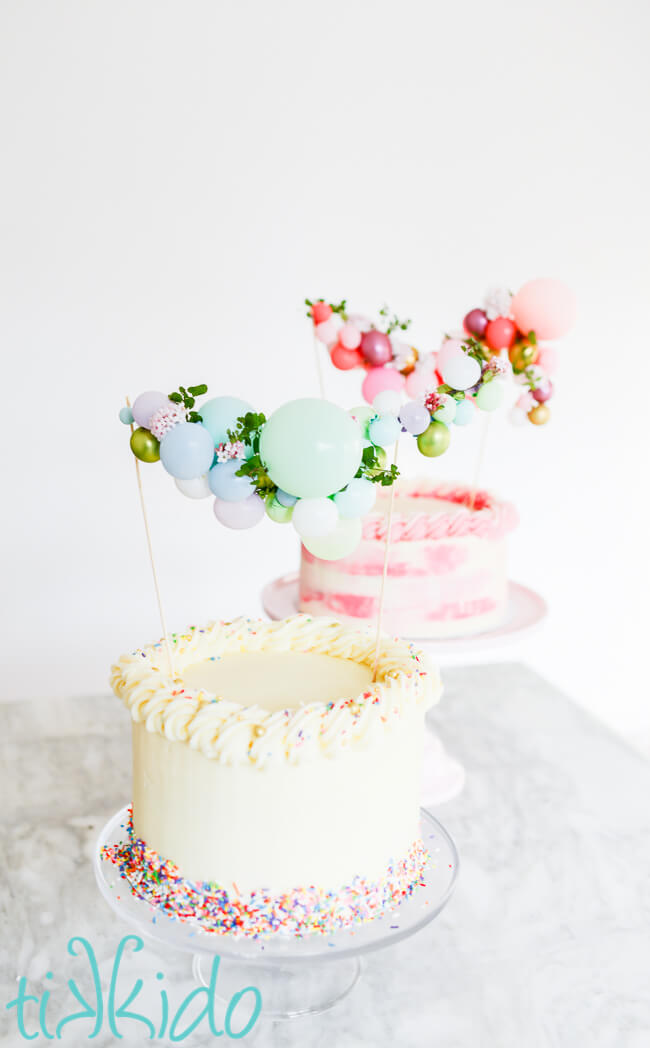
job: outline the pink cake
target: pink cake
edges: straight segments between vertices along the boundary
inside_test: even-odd
[[[383,624],[387,634],[421,638],[442,638],[480,633],[498,626],[504,619],[507,603],[507,535],[518,523],[515,508],[484,491],[479,491],[470,510],[471,492],[466,487],[435,486],[423,479],[398,483],[395,494]],[[335,615],[346,621],[376,622],[385,545],[387,509],[391,493],[382,488],[375,510],[363,520],[363,539],[353,554],[339,561],[321,561],[302,547],[300,578],[300,611],[315,615]]]

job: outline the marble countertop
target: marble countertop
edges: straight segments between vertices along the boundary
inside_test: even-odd
[[[414,1048],[648,1048],[650,1040],[650,766],[526,666],[506,663],[446,669],[446,694],[431,718],[449,751],[465,764],[468,778],[463,794],[435,811],[455,839],[461,854],[461,874],[455,895],[442,915],[416,936],[366,957],[363,976],[353,993],[328,1013],[278,1024],[262,1018],[242,1043],[281,1048],[356,1048],[360,1046]],[[114,916],[98,893],[89,861],[96,835],[108,816],[130,800],[130,740],[128,718],[115,698],[101,698],[0,705],[0,794],[2,798],[0,850],[0,1046],[26,1044],[16,1031],[15,1014],[3,1006],[16,995],[19,975],[27,977],[29,993],[50,992],[50,1027],[57,1022],[67,982],[80,962],[65,953],[70,936],[85,936],[93,945],[102,981],[108,981],[117,943],[129,929]],[[152,982],[160,969],[180,998],[193,987],[189,956],[149,945],[129,963],[129,970]],[[83,1045],[93,1024],[76,1023],[57,1043]],[[228,1042],[197,1031],[182,1043],[197,1047]],[[147,1044],[145,1032],[127,1034],[119,1044]],[[118,1043],[106,1028],[92,1042],[99,1046]]]

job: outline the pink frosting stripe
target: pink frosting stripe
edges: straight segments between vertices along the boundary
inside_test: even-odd
[[[486,491],[477,491],[473,511],[469,510],[473,490],[468,487],[437,486],[426,490],[405,490],[401,497],[428,499],[433,498],[451,503],[449,512],[422,513],[411,517],[400,517],[399,510],[400,492],[397,493],[391,533],[392,542],[473,536],[489,539],[500,539],[517,526],[519,516],[511,503],[500,501]],[[363,539],[384,540],[386,533],[386,518],[384,513],[379,514],[374,512],[363,520]]]

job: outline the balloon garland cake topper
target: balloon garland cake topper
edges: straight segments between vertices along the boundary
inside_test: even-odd
[[[323,559],[340,559],[354,550],[361,538],[361,517],[373,508],[377,484],[391,486],[399,474],[394,464],[387,468],[384,446],[394,443],[402,429],[394,416],[380,417],[364,406],[348,412],[326,400],[308,398],[290,401],[276,410],[268,419],[240,398],[219,395],[198,405],[197,398],[207,393],[207,384],[184,387],[167,395],[158,391],[146,391],[119,412],[121,421],[132,428],[130,447],[138,462],[151,463],[160,461],[183,495],[196,500],[212,496],[215,518],[231,529],[249,529],[266,516],[278,523],[292,523],[309,552]]]
[[[545,278],[529,281],[514,295],[506,289],[494,288],[488,294],[483,307],[471,309],[464,318],[462,333],[445,336],[439,352],[423,354],[404,340],[411,320],[402,321],[384,306],[376,323],[364,315],[348,313],[346,300],[339,303],[305,300],[317,340],[326,346],[333,365],[339,370],[366,369],[361,393],[376,408],[378,395],[389,394],[403,427],[417,436],[421,453],[432,458],[445,452],[450,442],[450,425],[468,425],[478,410],[491,413],[503,403],[509,374],[524,388],[511,414],[512,422],[546,423],[551,416],[547,403],[554,391],[550,376],[555,367],[556,350],[545,343],[566,335],[575,318],[575,297],[561,281]],[[425,408],[430,417],[425,427]]]

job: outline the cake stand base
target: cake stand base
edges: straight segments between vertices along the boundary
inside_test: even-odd
[[[354,988],[361,974],[361,960],[356,956],[333,964],[277,963],[263,965],[229,959],[226,965],[220,966],[216,998],[227,1004],[243,987],[254,985],[261,993],[264,1018],[278,1021],[323,1013],[345,998]],[[213,961],[206,955],[194,954],[191,970],[198,985],[208,986]]]
[[[111,909],[142,936],[193,955],[193,972],[200,986],[208,985],[215,957],[220,959],[214,995],[221,1001],[231,1000],[233,995],[249,986],[259,989],[262,1002],[261,1016],[277,1020],[321,1012],[330,1008],[350,993],[359,979],[361,954],[392,945],[424,928],[441,912],[452,894],[458,873],[458,854],[452,839],[438,821],[426,810],[421,810],[420,834],[429,854],[420,882],[411,896],[394,909],[371,921],[338,929],[329,934],[310,933],[300,938],[279,933],[256,939],[228,934],[207,933],[196,922],[179,920],[133,895],[111,861],[103,856],[103,848],[124,841],[128,811],[126,807],[111,817],[100,833],[93,855],[93,868],[99,890]]]

